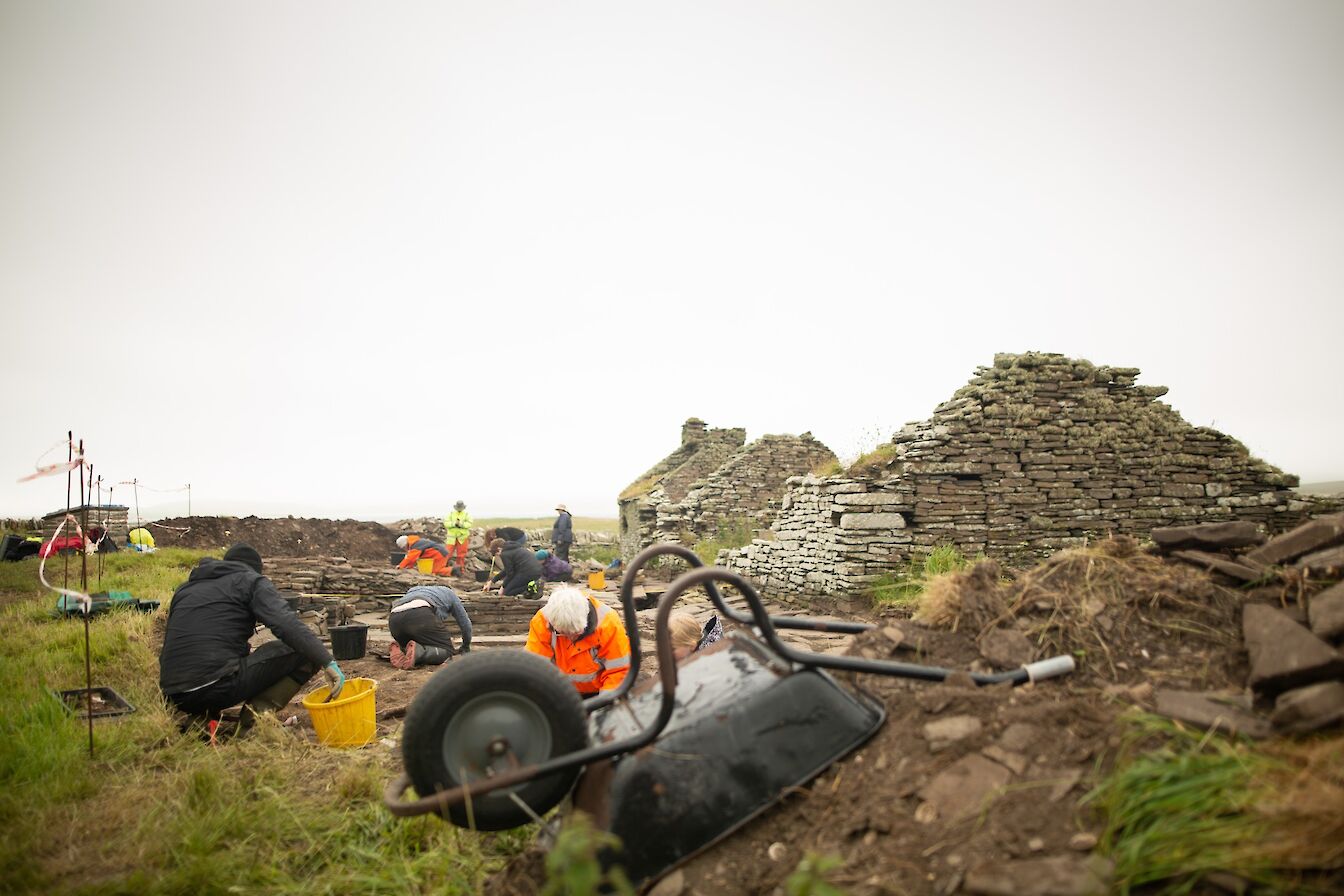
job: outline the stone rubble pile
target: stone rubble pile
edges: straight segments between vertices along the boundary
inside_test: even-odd
[[[719,557],[719,561],[775,592],[850,593],[867,587],[882,574],[904,569],[911,558],[942,544],[1011,563],[1022,563],[1114,533],[1143,535],[1156,525],[1245,520],[1280,531],[1302,521],[1317,505],[1292,491],[1298,479],[1252,456],[1239,442],[1212,429],[1192,426],[1159,400],[1166,387],[1137,385],[1138,369],[1100,366],[1055,354],[999,354],[925,421],[906,425],[870,467],[832,478],[792,478],[768,537]]]
[[[1344,512],[1317,517],[1267,541],[1252,522],[1239,522],[1154,529],[1152,539],[1159,550],[1178,561],[1196,565],[1219,577],[1248,589],[1248,599],[1243,612],[1243,637],[1250,664],[1247,695],[1229,695],[1159,690],[1156,695],[1158,712],[1188,722],[1260,738],[1273,733],[1305,733],[1344,721],[1344,625],[1344,518]]]
[[[717,536],[725,526],[763,527],[777,511],[788,479],[837,460],[833,452],[811,435],[765,435],[746,446],[744,429],[706,429],[704,422],[692,417],[682,427],[682,445],[623,492],[620,502],[621,553],[628,559],[651,544],[667,541],[693,542],[700,538]]]

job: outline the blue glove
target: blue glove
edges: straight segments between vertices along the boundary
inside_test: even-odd
[[[345,683],[345,676],[337,663],[334,661],[324,667],[323,672],[331,684],[331,689],[327,701],[331,701],[337,699]]]

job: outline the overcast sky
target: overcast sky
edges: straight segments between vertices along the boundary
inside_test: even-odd
[[[999,352],[1046,351],[1137,368],[1191,424],[1215,426],[1305,482],[1343,478],[1340,352],[1344,321],[1344,2],[761,3],[237,3],[2,0],[0,18],[0,365],[4,386],[0,515],[41,513],[64,505],[64,477],[15,483],[68,428],[84,438],[97,474],[168,490],[191,482],[194,512],[388,519],[445,511],[460,497],[479,515],[547,515],[558,500],[580,513],[614,517],[618,492],[675,447],[687,416],[760,434],[809,431],[847,458],[929,413]],[[141,492],[142,510],[184,515],[185,494]]]

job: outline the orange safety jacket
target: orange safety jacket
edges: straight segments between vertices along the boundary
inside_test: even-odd
[[[407,540],[407,551],[397,568],[406,568],[414,566],[420,558],[433,560],[433,574],[447,575],[447,564],[448,558],[445,553],[446,549],[442,544],[417,536],[409,536]]]
[[[630,663],[630,642],[617,613],[599,600],[589,597],[590,607],[588,624],[583,634],[573,638],[556,633],[539,610],[532,618],[526,645],[527,650],[551,660],[576,688],[580,694],[589,695],[616,688],[625,679]]]

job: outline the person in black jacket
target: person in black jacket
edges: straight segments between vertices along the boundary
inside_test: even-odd
[[[491,582],[491,586],[500,585],[500,593],[507,596],[517,596],[527,594],[537,597],[540,593],[542,574],[542,563],[526,543],[514,542],[506,542],[497,538],[491,545],[492,551],[498,548],[501,568]]]
[[[573,539],[573,530],[572,517],[564,503],[556,505],[557,517],[553,525],[551,534],[552,550],[553,554],[567,562],[569,561],[569,552]]]
[[[229,548],[221,561],[204,557],[173,595],[160,656],[160,690],[177,709],[193,715],[211,715],[242,702],[246,704],[242,722],[250,723],[252,714],[281,709],[320,668],[331,682],[333,698],[339,694],[345,679],[340,667],[318,637],[290,610],[269,579],[262,575],[262,560],[257,550],[242,542]],[[264,623],[278,639],[250,651],[248,643],[258,622]]]

